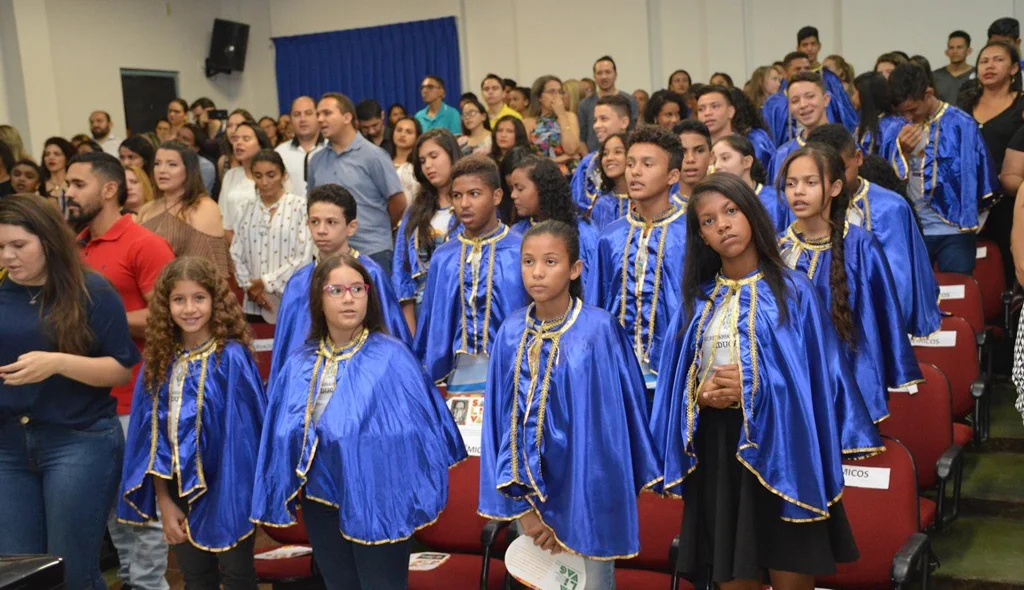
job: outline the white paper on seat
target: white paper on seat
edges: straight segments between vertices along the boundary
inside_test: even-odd
[[[533,538],[520,536],[510,545],[505,555],[505,564],[509,573],[519,581],[536,590],[585,590],[586,580],[583,557],[566,553],[553,554],[534,545]]]

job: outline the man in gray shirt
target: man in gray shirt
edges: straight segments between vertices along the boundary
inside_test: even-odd
[[[361,253],[369,256],[390,274],[393,245],[392,227],[396,227],[406,207],[406,201],[403,189],[389,155],[358,133],[355,126],[355,106],[348,97],[337,93],[326,93],[317,104],[317,117],[323,137],[327,140],[327,147],[313,155],[308,164],[308,190],[323,184],[339,184],[351,192],[357,203],[359,212],[359,228],[349,243]]]
[[[632,130],[634,122],[639,120],[638,106],[635,98],[630,94],[616,89],[617,71],[616,64],[612,57],[606,55],[597,59],[593,67],[594,78],[597,85],[597,92],[581,101],[578,107],[578,116],[581,139],[588,147],[588,151],[595,151],[601,148],[600,143],[593,129],[594,119],[594,111],[598,98],[615,94],[623,95],[630,102],[631,118],[630,130]]]
[[[972,51],[970,35],[963,30],[956,30],[949,34],[945,53],[950,61],[949,65],[935,70],[933,75],[936,92],[936,96],[941,100],[955,105],[962,86],[965,82],[973,77],[975,69],[965,62]]]

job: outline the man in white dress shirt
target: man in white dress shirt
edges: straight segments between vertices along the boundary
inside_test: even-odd
[[[291,193],[305,197],[307,190],[308,163],[312,156],[324,148],[326,142],[320,134],[320,128],[316,114],[316,102],[308,96],[300,96],[293,101],[291,108],[292,123],[295,130],[295,136],[293,140],[281,144],[276,149],[284,161],[290,180]]]

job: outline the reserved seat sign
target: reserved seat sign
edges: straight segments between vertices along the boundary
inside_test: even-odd
[[[861,466],[856,464],[844,464],[843,469],[845,485],[851,487],[882,490],[889,489],[891,468]]]

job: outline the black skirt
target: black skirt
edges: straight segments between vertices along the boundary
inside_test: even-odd
[[[767,581],[768,569],[819,576],[835,573],[836,563],[855,562],[859,554],[841,501],[831,506],[829,519],[802,523],[787,522],[780,518],[783,500],[763,486],[755,476],[735,458],[743,423],[741,411],[737,409],[719,410],[705,407],[700,413],[700,421],[694,440],[699,464],[683,485],[685,505],[678,562],[679,570],[690,578],[710,579],[717,583],[739,580]]]

